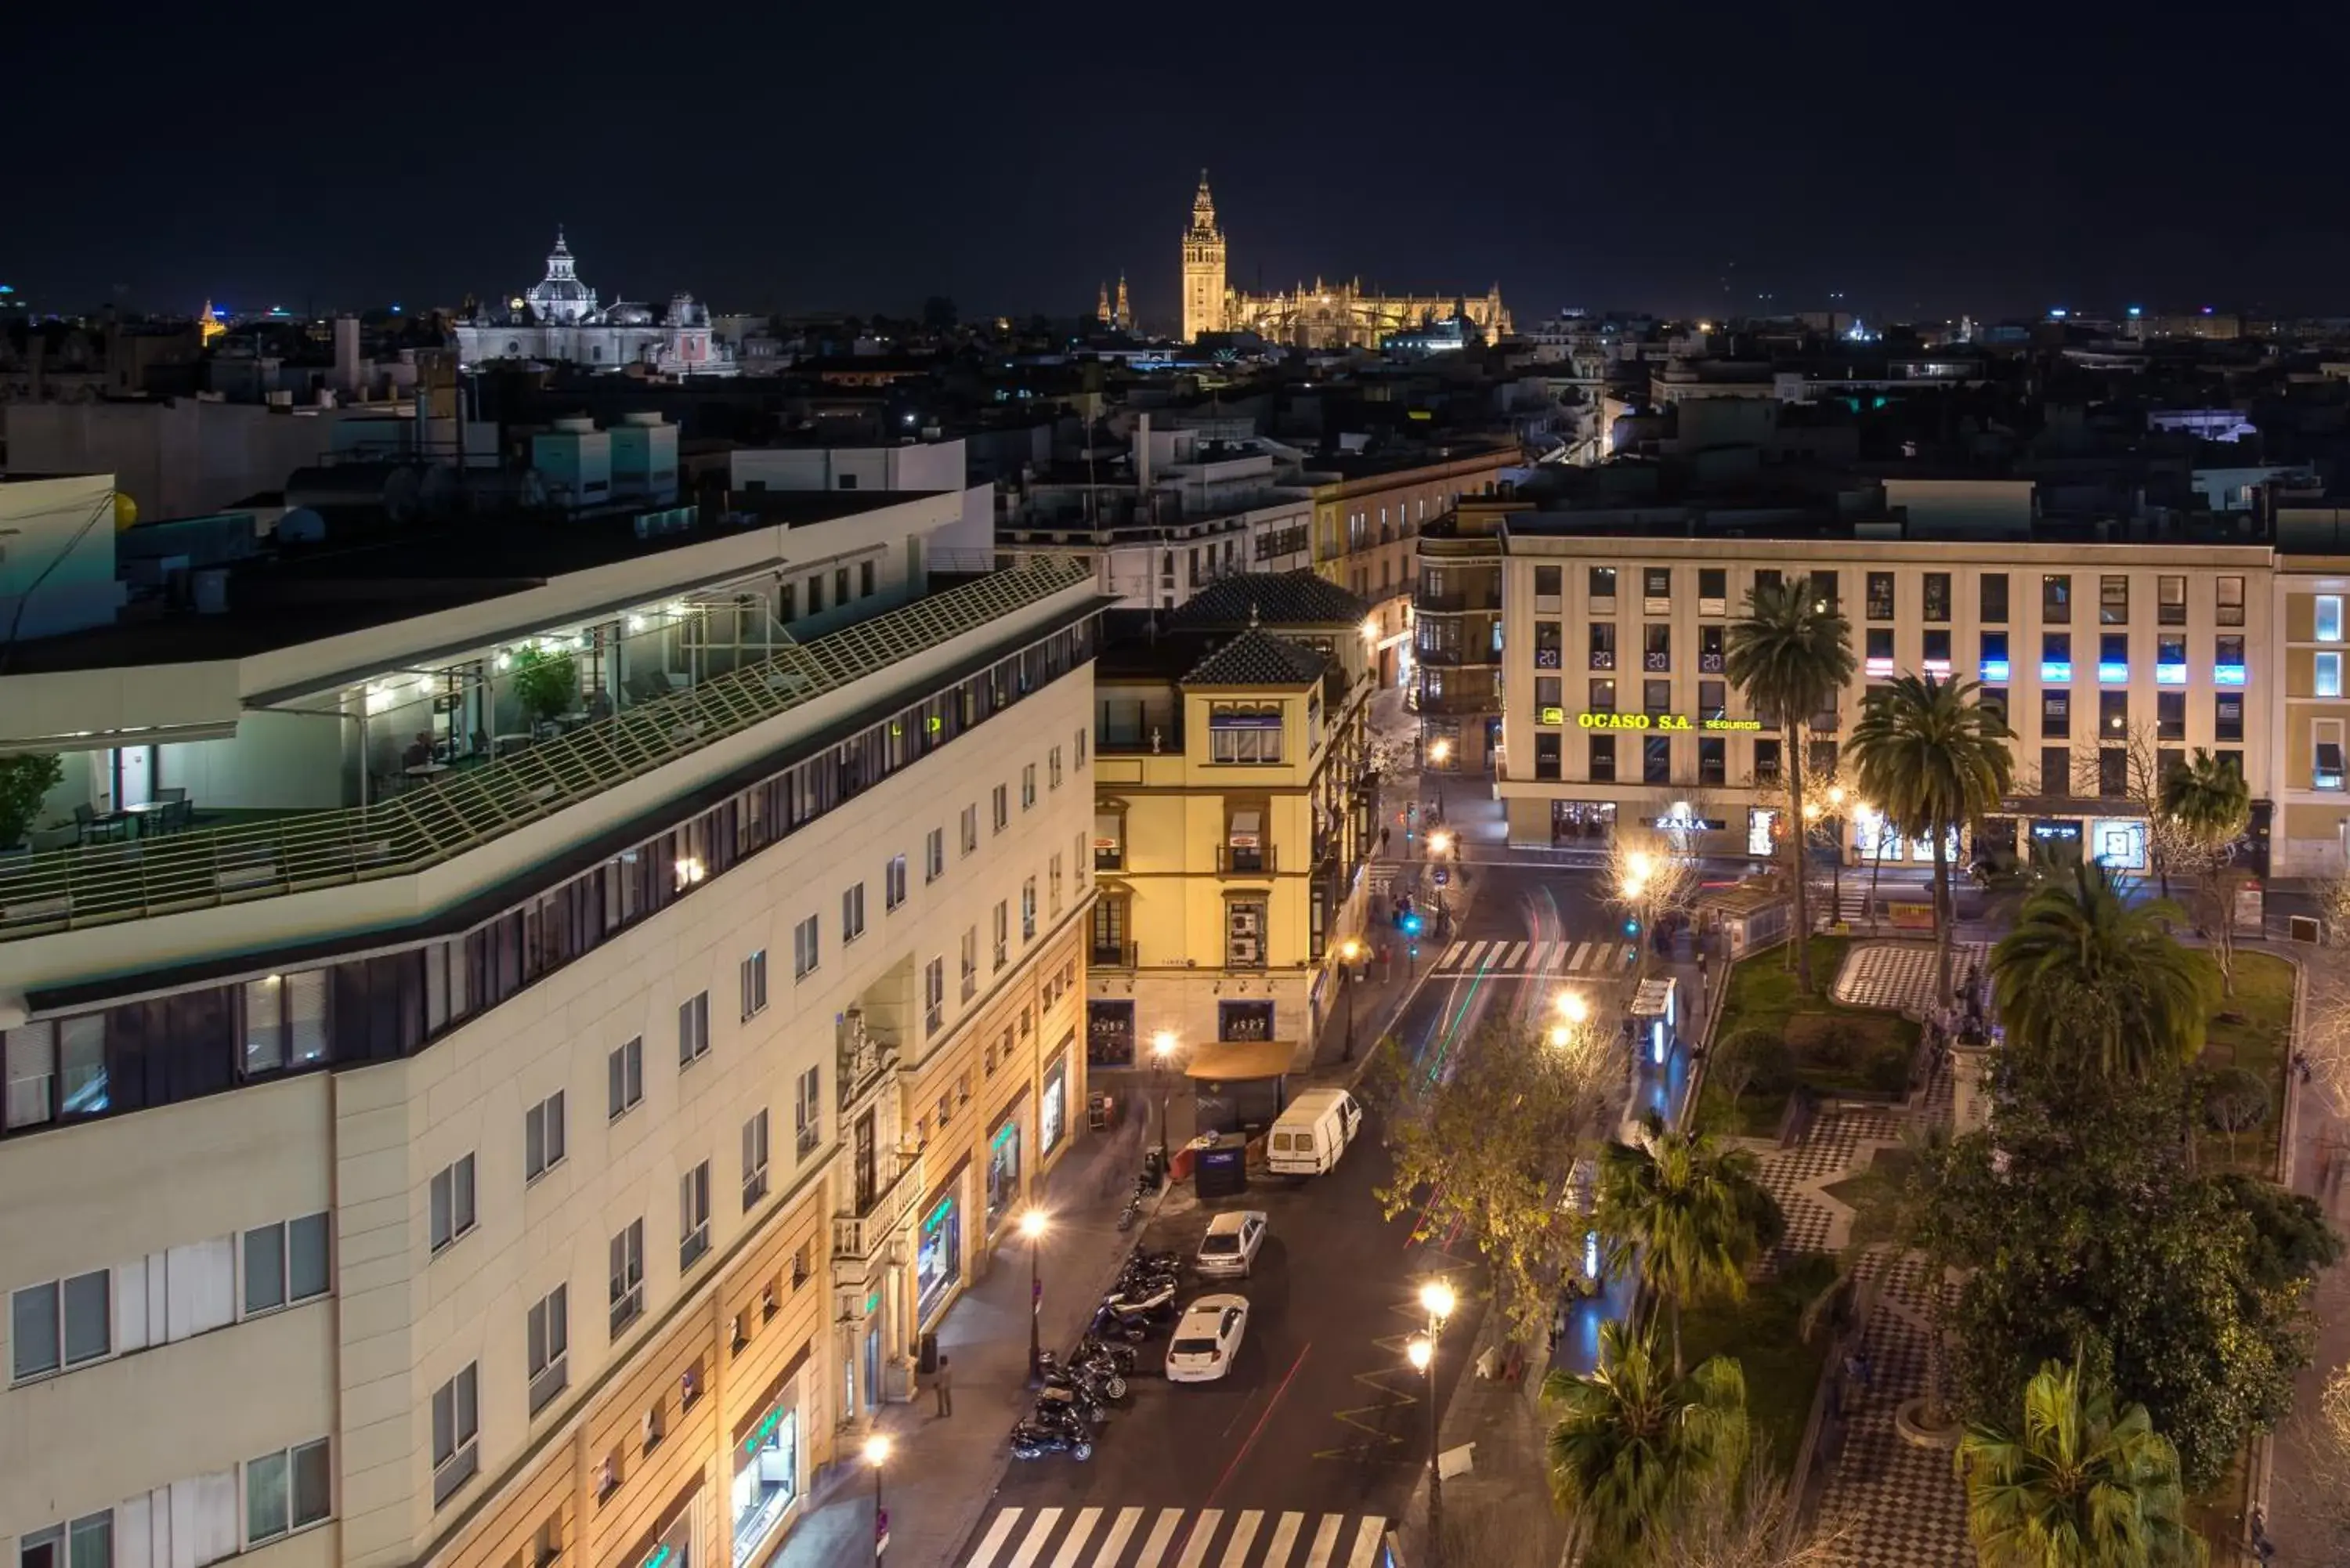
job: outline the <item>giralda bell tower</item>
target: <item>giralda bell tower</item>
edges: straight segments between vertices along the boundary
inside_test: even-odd
[[[1183,303],[1183,340],[1195,342],[1202,333],[1226,331],[1226,244],[1217,223],[1206,171],[1203,168],[1194,202],[1191,223],[1182,241]]]

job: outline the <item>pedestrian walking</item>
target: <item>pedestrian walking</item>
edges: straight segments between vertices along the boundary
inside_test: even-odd
[[[941,1354],[939,1360],[933,1384],[936,1417],[950,1417],[952,1412],[951,1357]]]
[[[1382,856],[1386,856],[1388,852],[1390,835],[1391,830],[1388,826],[1382,824],[1379,834],[1379,851]]]

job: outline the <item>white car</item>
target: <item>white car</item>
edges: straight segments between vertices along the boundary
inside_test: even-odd
[[[1203,1277],[1248,1276],[1269,1229],[1268,1217],[1261,1210],[1222,1212],[1213,1217],[1194,1259],[1195,1272]]]
[[[1192,1302],[1175,1328],[1167,1354],[1165,1374],[1170,1382],[1202,1382],[1222,1379],[1230,1369],[1245,1331],[1250,1305],[1244,1298],[1231,1294],[1211,1294]]]

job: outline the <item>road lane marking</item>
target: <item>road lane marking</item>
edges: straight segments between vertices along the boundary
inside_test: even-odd
[[[1466,942],[1455,941],[1450,945],[1440,962],[1443,965],[1457,966],[1465,953],[1467,946]]]
[[[1079,1511],[1069,1532],[1054,1560],[1053,1568],[1076,1568],[1079,1555],[1104,1510],[1097,1507],[1089,1507]]]
[[[1348,1568],[1372,1568],[1383,1545],[1384,1517],[1367,1515],[1363,1518],[1357,1535],[1354,1552]]]
[[[1259,1568],[1285,1568],[1293,1547],[1305,1518],[1303,1513],[1292,1511],[1282,1514],[1268,1545],[1265,1559]]]
[[[1170,1541],[1180,1525],[1185,1511],[1178,1509],[1162,1509],[1158,1519],[1133,1568],[1159,1568]]]
[[[1567,967],[1575,971],[1582,971],[1586,966],[1586,962],[1592,947],[1590,942],[1586,941],[1577,944],[1572,963]]]
[[[1063,1511],[1057,1507],[1037,1510],[1035,1523],[1012,1559],[1006,1563],[1006,1568],[1031,1568],[1040,1556],[1055,1523]]]
[[[1201,1511],[1198,1523],[1188,1540],[1184,1550],[1175,1564],[1175,1568],[1199,1568],[1204,1559],[1214,1532],[1222,1516],[1220,1510],[1207,1509]]]
[[[1489,947],[1493,947],[1499,945],[1486,941],[1477,941],[1472,947],[1463,967],[1469,969],[1474,969],[1481,966]]]
[[[1304,1568],[1327,1568],[1343,1522],[1343,1516],[1325,1514],[1323,1518],[1312,1548]]]
[[[1250,1549],[1262,1520],[1262,1511],[1245,1511],[1239,1515],[1222,1561],[1221,1568],[1245,1568]]]
[[[1139,1524],[1145,1510],[1139,1507],[1122,1508],[1093,1561],[1093,1568],[1114,1568],[1128,1540]]]
[[[1502,968],[1516,968],[1527,950],[1527,944],[1523,942],[1515,942],[1509,947],[1506,958],[1502,961]]]
[[[1009,1508],[1000,1511],[993,1525],[981,1542],[968,1568],[989,1568],[1005,1541],[1013,1532],[1023,1511],[1017,1508]]]

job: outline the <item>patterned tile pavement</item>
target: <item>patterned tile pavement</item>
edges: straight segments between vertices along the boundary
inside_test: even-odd
[[[1856,1568],[1970,1568],[1977,1560],[1967,1533],[1964,1494],[1949,1451],[1913,1447],[1894,1429],[1898,1405],[1924,1392],[1929,1339],[1922,1263],[1915,1257],[1899,1260],[1883,1279],[1861,1343],[1870,1364],[1870,1389],[1857,1396],[1838,1433],[1823,1432],[1822,1520],[1851,1519],[1854,1532],[1840,1547],[1837,1561]]]
[[[1894,1428],[1895,1410],[1925,1389],[1929,1350],[1927,1289],[1922,1259],[1878,1251],[1861,1265],[1880,1282],[1859,1340],[1869,1363],[1869,1388],[1850,1393],[1848,1413],[1824,1420],[1816,1459],[1821,1519],[1853,1523],[1835,1560],[1850,1568],[1966,1568],[1976,1561],[1966,1532],[1964,1494],[1949,1451],[1913,1448]],[[1879,1148],[1899,1145],[1911,1113],[1891,1106],[1826,1109],[1791,1147],[1756,1146],[1762,1180],[1778,1199],[1789,1223],[1786,1237],[1757,1270],[1768,1273],[1798,1251],[1837,1252],[1848,1242],[1850,1212],[1820,1190],[1866,1167]],[[1868,944],[1854,950],[1835,983],[1835,995],[1852,1004],[1922,1010],[1929,1005],[1935,971],[1932,949],[1910,944]],[[1950,1093],[1947,1065],[1938,1069],[1926,1095],[1924,1115],[1948,1118]],[[1982,960],[1982,944],[1960,944],[1953,951],[1958,970]]]
[[[1833,995],[1848,1005],[1892,1009],[1920,1014],[1931,1011],[1937,974],[1935,950],[1927,943],[1870,943],[1851,949],[1833,985]],[[1984,964],[1989,944],[1960,941],[1952,946],[1953,982],[1962,980],[1970,968]]]

